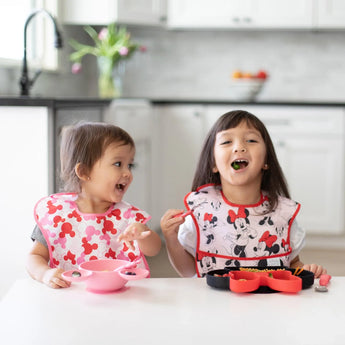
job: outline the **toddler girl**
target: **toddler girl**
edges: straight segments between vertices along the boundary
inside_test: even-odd
[[[34,243],[28,257],[27,268],[30,275],[35,279],[53,288],[68,287],[69,283],[62,278],[62,273],[67,270],[75,269],[83,262],[95,259],[117,259],[133,261],[138,257],[142,258],[142,266],[149,269],[144,255],[153,256],[159,252],[161,244],[160,237],[145,224],[151,218],[147,213],[129,204],[122,200],[133,179],[132,171],[135,152],[135,143],[128,133],[116,126],[104,123],[80,123],[63,130],[60,155],[61,163],[61,177],[64,182],[66,193],[53,194],[38,201],[34,210],[35,219],[37,224],[32,235]]]
[[[185,198],[185,205],[192,217],[182,215],[181,210],[173,209],[168,210],[161,219],[161,227],[165,238],[170,261],[178,273],[182,276],[205,275],[208,271],[230,267],[265,267],[269,266],[302,267],[315,273],[316,278],[327,271],[320,265],[304,265],[299,258],[299,254],[304,244],[305,232],[297,223],[296,219],[300,206],[297,202],[290,200],[288,189],[270,137],[263,123],[256,116],[241,110],[227,113],[220,117],[210,131],[202,149],[192,185],[192,190]]]

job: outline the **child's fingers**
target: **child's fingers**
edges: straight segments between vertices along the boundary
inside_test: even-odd
[[[150,231],[145,231],[141,233],[139,237],[139,239],[143,239],[149,236],[151,233]]]
[[[127,247],[131,249],[131,250],[135,250],[135,248],[133,244],[133,241],[124,241]]]
[[[53,278],[49,281],[49,285],[50,287],[55,289],[60,288],[65,288],[70,286],[70,283],[66,281],[61,278],[57,277],[51,277]]]

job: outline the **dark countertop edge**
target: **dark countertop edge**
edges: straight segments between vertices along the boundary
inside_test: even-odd
[[[274,105],[281,106],[337,106],[345,106],[345,102],[323,102],[301,101],[245,101],[223,100],[162,100],[164,99],[159,100],[155,100],[151,99],[151,103],[155,105],[183,104],[200,105],[229,105],[233,104],[236,105],[259,106],[266,105],[270,106]]]
[[[65,99],[43,98],[18,97],[0,97],[0,106],[31,106],[55,108],[58,107],[60,108],[65,107],[77,107],[85,105],[88,106],[108,106],[112,100],[108,99],[101,99],[93,98],[95,99],[87,98]]]
[[[322,101],[316,102],[310,101],[276,100],[268,101],[270,100],[262,101],[242,101],[215,99],[211,99],[207,100],[203,99],[166,99],[140,98],[129,98],[123,98],[123,100],[133,100],[144,99],[155,105],[170,105],[174,104],[189,105],[232,105],[230,104],[253,106],[260,106],[264,105],[271,106],[277,105],[278,106],[331,106],[345,106],[345,102],[336,102]],[[41,106],[53,108],[88,106],[107,106],[111,103],[112,99],[86,98],[74,98],[76,99],[68,98],[65,99],[61,98],[53,98],[15,97],[0,97],[0,106]]]

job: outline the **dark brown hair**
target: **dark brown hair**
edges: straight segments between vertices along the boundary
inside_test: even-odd
[[[75,172],[76,165],[80,163],[82,168],[86,173],[90,172],[95,163],[100,159],[108,146],[113,143],[120,143],[124,145],[129,145],[135,148],[134,141],[128,133],[119,127],[107,123],[89,122],[80,122],[74,125],[66,127],[62,130],[60,153],[61,170],[60,177],[64,184],[64,191],[79,193],[81,190],[80,181]]]
[[[247,111],[239,110],[235,110],[224,114],[219,118],[210,130],[203,145],[192,184],[192,191],[203,185],[212,183],[217,185],[221,184],[220,176],[218,172],[214,174],[213,169],[215,165],[214,148],[217,133],[228,129],[237,127],[243,120],[249,126],[259,131],[263,139],[266,146],[266,162],[269,166],[269,170],[263,170],[263,174],[261,184],[261,190],[267,191],[270,202],[270,211],[276,206],[279,195],[290,198],[287,183],[277,158],[271,138],[264,124],[255,116]]]

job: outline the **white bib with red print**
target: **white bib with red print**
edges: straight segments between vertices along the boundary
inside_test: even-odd
[[[268,212],[268,197],[263,193],[259,202],[253,205],[238,205],[230,203],[223,194],[220,188],[210,185],[199,188],[196,192],[189,193],[185,198],[185,204],[188,209],[192,209],[196,205],[201,205],[194,209],[192,215],[197,231],[196,266],[198,275],[202,276],[209,271],[228,267],[251,266],[255,267],[278,266],[289,266],[290,262],[289,254],[293,251],[290,246],[290,227],[300,208],[299,204],[287,198],[279,197],[277,206],[272,212]]]
[[[141,267],[148,269],[148,266],[144,257],[140,251],[136,241],[134,241],[135,250],[131,250],[122,242],[117,242],[118,237],[131,223],[136,222],[142,223],[151,218],[148,214],[123,201],[112,206],[103,214],[84,214],[79,211],[75,201],[78,195],[70,193],[59,193],[43,198],[36,204],[34,212],[35,219],[47,242],[50,256],[50,267],[59,267],[65,270],[69,270],[77,268],[83,262],[96,259],[119,259],[132,261],[139,257],[143,258]]]

